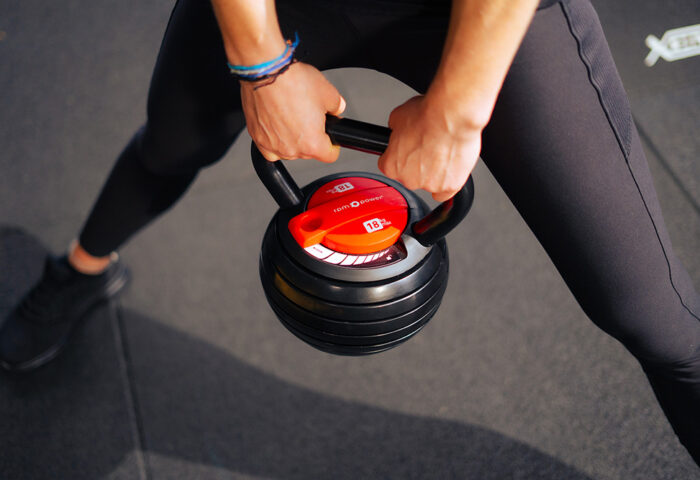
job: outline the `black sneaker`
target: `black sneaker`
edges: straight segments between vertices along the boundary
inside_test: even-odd
[[[79,323],[95,305],[114,296],[124,288],[128,281],[128,271],[117,259],[100,275],[86,275],[78,272],[69,265],[65,256],[61,257],[47,256],[42,278],[23,299],[0,327],[0,366],[8,370],[17,371],[29,371],[45,364],[58,355]]]

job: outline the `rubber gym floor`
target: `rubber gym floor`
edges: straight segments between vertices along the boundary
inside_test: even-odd
[[[396,349],[371,357],[345,358],[319,353],[296,339],[279,324],[265,300],[257,273],[260,239],[275,206],[250,167],[248,135],[243,135],[220,163],[204,172],[179,205],[122,249],[134,276],[129,291],[117,301],[95,310],[62,356],[34,373],[21,376],[0,373],[0,479],[508,479],[700,479],[700,472],[673,434],[634,358],[586,319],[538,243],[483,165],[475,170],[476,202],[467,219],[447,238],[451,249],[451,278],[439,313],[420,334]],[[148,81],[172,2],[6,0],[0,4],[0,309],[2,318],[39,275],[45,251],[62,251],[77,232],[118,152],[144,119]],[[668,60],[698,51],[700,5],[690,1],[594,0],[632,104],[675,250],[700,286],[700,56]],[[384,124],[391,109],[414,94],[409,88],[373,71],[344,70],[327,73],[350,102],[346,116]],[[345,152],[334,166],[299,161],[291,168],[300,185],[331,171],[376,169],[374,157]],[[649,54],[658,59],[652,67],[643,63]]]

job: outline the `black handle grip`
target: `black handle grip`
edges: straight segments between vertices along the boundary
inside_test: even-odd
[[[330,115],[326,115],[326,122],[325,131],[329,136],[333,144],[356,150],[379,155],[383,154],[388,146],[391,130],[386,127],[350,119],[337,117]]]
[[[300,189],[280,160],[274,162],[268,161],[261,153],[254,142],[251,142],[251,155],[255,171],[262,182],[277,203],[282,208],[288,208],[303,203],[303,195]]]
[[[453,197],[443,202],[435,208],[427,215],[412,225],[413,236],[424,246],[428,246],[433,244],[442,238],[458,224],[466,215],[469,211],[473,202],[474,196],[474,186],[472,177],[470,176],[461,190]]]
[[[432,245],[459,224],[469,211],[473,202],[474,194],[473,182],[471,176],[462,188],[455,196],[439,205],[434,210],[411,226],[412,235],[424,246]],[[326,132],[333,143],[343,147],[380,155],[386,150],[391,132],[389,128],[355,120],[327,115],[326,124]],[[281,208],[288,208],[303,203],[302,192],[284,166],[281,161],[271,162],[266,160],[253,142],[251,146],[251,155],[256,172],[264,185]]]

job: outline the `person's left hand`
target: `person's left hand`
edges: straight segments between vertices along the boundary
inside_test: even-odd
[[[388,177],[398,181],[411,190],[420,188],[430,192],[435,200],[442,202],[452,197],[462,188],[477,163],[481,147],[481,127],[464,121],[462,116],[450,112],[455,107],[425,96],[415,96],[392,111],[389,120],[389,126],[392,130],[388,147],[378,162],[379,169]]]

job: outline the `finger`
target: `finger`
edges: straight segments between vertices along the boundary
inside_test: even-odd
[[[389,176],[386,172],[386,162],[385,155],[383,155],[379,157],[377,165],[378,168],[381,173],[388,177]]]
[[[420,100],[420,98],[423,96],[419,95],[411,98],[402,104],[394,108],[390,114],[388,122],[388,127],[393,130],[398,126],[401,120],[406,114],[406,109],[410,105]]]
[[[259,151],[260,151],[264,158],[265,158],[269,161],[273,162],[281,159],[281,157],[274,153],[262,147],[258,146]]]
[[[390,136],[388,145],[384,153],[380,157],[378,161],[378,168],[384,175],[394,180],[398,180],[398,175],[396,159],[397,142],[398,142],[396,135]]]
[[[330,161],[334,162],[337,160],[340,154],[340,145],[337,145],[331,144],[332,160]]]
[[[458,192],[456,191],[452,191],[450,192],[441,192],[433,193],[432,196],[434,200],[439,202],[443,202],[450,199],[451,198]]]
[[[393,130],[396,126],[397,120],[398,122],[398,117],[400,114],[398,110],[399,110],[400,106],[393,109],[389,116],[388,123],[388,127]]]
[[[397,171],[395,167],[395,163],[391,156],[391,154],[388,149],[383,155],[381,155],[378,161],[378,167],[381,172],[387,177],[392,179],[397,180]]]
[[[324,135],[325,139],[323,147],[320,148],[318,152],[311,157],[326,163],[331,163],[335,162],[338,158],[340,153],[340,146],[332,144],[330,138],[326,135]]]

